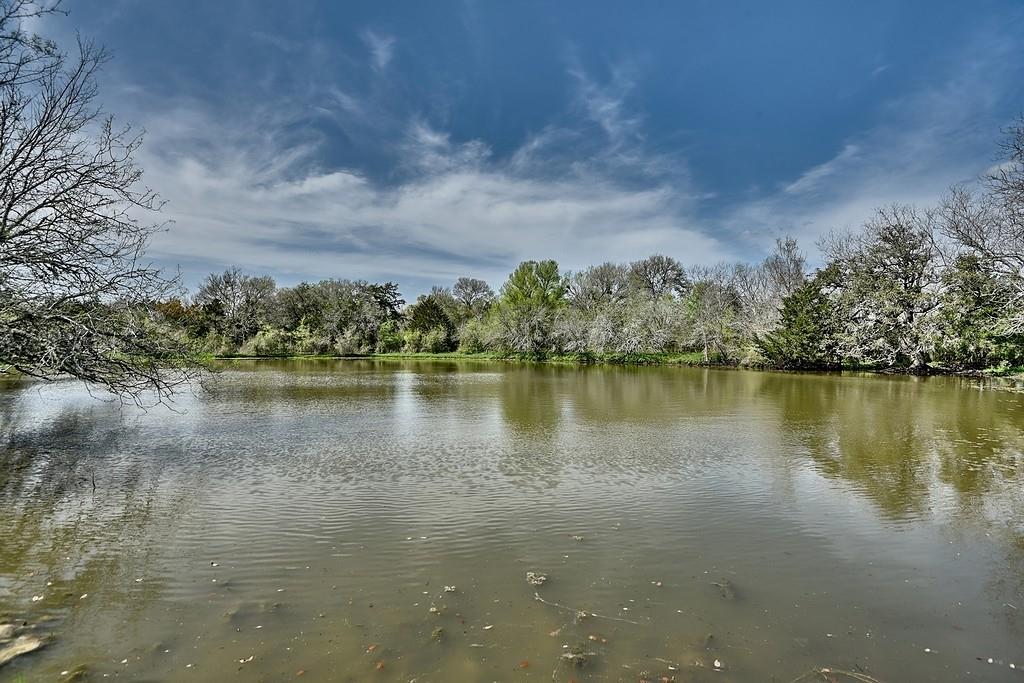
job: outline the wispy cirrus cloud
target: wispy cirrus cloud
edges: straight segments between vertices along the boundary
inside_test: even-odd
[[[587,118],[598,124],[607,137],[612,147],[617,148],[642,140],[642,118],[636,111],[628,109],[628,98],[635,85],[634,79],[626,66],[613,67],[610,79],[604,83],[600,83],[581,66],[576,60],[572,60],[569,72],[577,86],[576,99]]]
[[[146,180],[169,201],[165,212],[175,226],[155,239],[151,253],[166,264],[180,264],[191,283],[206,273],[236,263],[251,271],[270,272],[285,281],[330,277],[397,278],[410,294],[468,275],[488,278],[496,287],[521,259],[557,258],[567,270],[610,259],[630,260],[665,251],[695,263],[736,256],[729,246],[700,229],[694,217],[695,201],[684,165],[666,165],[662,156],[644,149],[637,116],[626,101],[631,88],[623,75],[601,85],[573,65],[574,106],[585,105],[592,115],[584,121],[571,117],[528,136],[516,150],[498,157],[483,139],[458,140],[417,114],[408,116],[399,135],[389,141],[402,171],[392,180],[374,179],[359,170],[325,163],[320,151],[325,138],[304,124],[301,111],[264,106],[247,117],[225,121],[199,101],[182,100],[175,109],[147,108],[145,120],[149,133],[141,161],[147,172]],[[335,89],[333,105],[347,122],[355,121],[380,104]],[[586,127],[597,123],[605,134],[595,137]]]
[[[724,214],[720,224],[737,237],[766,241],[774,234],[787,233],[798,237],[814,257],[813,243],[831,230],[855,229],[871,216],[876,208],[893,203],[932,206],[953,184],[972,183],[992,162],[1001,128],[1009,122],[998,115],[1007,99],[1015,96],[1015,84],[1024,79],[1024,69],[1009,57],[1022,46],[1020,38],[998,28],[990,27],[962,46],[945,77],[878,105],[878,123],[846,140],[834,156],[812,167],[779,188],[738,203]]]
[[[407,164],[417,172],[398,185],[380,185],[354,171],[322,169],[316,162],[315,145],[298,145],[292,149],[237,147],[229,134],[200,154],[180,138],[151,139],[146,156],[147,178],[171,201],[167,213],[177,224],[154,242],[152,253],[167,262],[185,263],[194,280],[201,272],[234,263],[292,280],[333,276],[398,279],[415,291],[468,274],[485,277],[497,286],[520,259],[557,257],[568,269],[611,258],[636,259],[655,251],[686,252],[691,260],[713,260],[728,252],[727,246],[685,224],[687,194],[668,183],[641,189],[624,187],[601,172],[580,171],[554,180],[532,163],[493,161],[489,148],[481,141],[453,142],[447,135],[418,122],[410,124],[403,151]]]
[[[386,69],[393,59],[396,40],[394,36],[379,33],[370,29],[365,29],[361,35],[370,52],[372,63],[374,67],[377,71],[382,71]]]
[[[565,113],[524,136],[514,148],[501,150],[482,137],[459,138],[427,113],[374,88],[334,82],[323,83],[315,112],[339,125],[349,137],[385,151],[393,163],[389,173],[375,174],[322,153],[329,136],[310,124],[308,111],[273,101],[228,117],[203,102],[178,98],[175,107],[149,100],[137,116],[150,132],[142,159],[148,182],[170,200],[165,213],[176,225],[154,241],[152,254],[168,265],[182,264],[189,282],[231,264],[276,275],[284,282],[335,276],[398,280],[408,296],[465,275],[484,277],[497,286],[520,259],[555,258],[568,270],[607,260],[631,260],[662,251],[689,263],[760,257],[778,234],[794,234],[812,254],[814,239],[831,229],[860,224],[880,203],[933,201],[950,183],[969,179],[988,165],[998,124],[992,117],[1018,75],[1003,57],[1018,41],[996,31],[970,45],[945,77],[878,105],[876,123],[842,141],[831,158],[823,159],[792,178],[746,194],[724,208],[709,209],[704,200],[712,191],[702,186],[679,150],[652,148],[637,85],[644,73],[628,66],[612,66],[604,79],[584,69],[578,59],[567,59]],[[371,58],[362,67],[378,74],[392,62],[395,39],[364,31]]]
[[[821,187],[855,161],[860,151],[860,146],[849,142],[835,157],[804,172],[800,177],[783,188],[783,192],[793,195],[804,194]]]

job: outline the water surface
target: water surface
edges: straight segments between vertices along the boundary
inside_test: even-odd
[[[177,413],[97,402],[76,384],[41,385],[11,382],[0,385],[0,612],[54,633],[55,643],[0,670],[0,680],[55,681],[79,668],[92,680],[385,681],[789,681],[819,667],[863,672],[883,681],[1024,681],[1024,395],[958,379],[784,374],[684,368],[614,368],[399,361],[234,362],[201,394],[180,399]],[[572,651],[587,653],[580,668],[561,655]],[[542,587],[527,583],[527,571],[548,575]]]

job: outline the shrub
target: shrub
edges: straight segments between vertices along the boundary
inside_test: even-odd
[[[402,332],[403,345],[402,350],[407,353],[417,353],[423,350],[423,333],[418,330],[412,330],[408,329]]]
[[[431,353],[440,353],[452,350],[449,340],[449,336],[446,329],[442,327],[435,327],[422,336],[422,350]]]
[[[246,355],[270,356],[277,355],[288,355],[294,353],[294,347],[291,333],[278,328],[262,329],[252,338],[242,345],[240,352]]]
[[[388,320],[383,323],[379,330],[376,351],[378,353],[390,353],[399,351],[402,349],[404,341],[396,322],[392,320]]]
[[[489,327],[482,319],[471,319],[462,325],[459,331],[459,350],[466,353],[481,353],[490,349],[493,336]]]

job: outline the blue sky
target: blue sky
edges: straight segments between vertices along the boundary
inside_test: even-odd
[[[152,244],[151,255],[162,265],[181,268],[187,285],[229,265],[274,276],[283,284],[328,276],[398,281],[407,297],[464,275],[483,277],[497,287],[518,261],[555,257],[565,269],[662,252],[688,263],[761,259],[778,235],[794,234],[814,262],[818,235],[862,223],[874,207],[891,202],[933,203],[951,183],[968,182],[994,163],[999,131],[1024,109],[1024,9],[1020,1],[928,2],[316,2],[69,0],[70,16],[45,20],[45,32],[67,37],[76,30],[105,44],[115,55],[100,82],[106,109],[148,131],[141,160],[147,183],[169,200],[163,214],[175,223]]]

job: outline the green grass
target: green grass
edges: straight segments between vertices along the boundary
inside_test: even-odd
[[[271,354],[261,355],[239,354],[228,354],[226,355],[211,355],[206,358],[209,360],[255,360],[272,359],[287,360],[310,359],[336,359],[350,357],[368,357],[366,356],[340,356],[336,354]]]
[[[421,352],[412,353],[406,352],[342,355],[326,354],[292,355],[267,355],[263,356],[241,355],[215,356],[213,360],[249,360],[272,359],[286,360],[351,358],[387,360],[463,360],[533,362],[569,364],[636,365],[679,365],[692,366],[705,365],[702,352],[672,353],[599,353],[551,354],[540,356],[491,352],[469,353],[454,351],[437,353]]]
[[[1007,377],[1024,379],[1024,366],[1002,366],[998,367],[987,368],[981,371],[983,375],[998,377]]]
[[[369,354],[364,357],[376,359],[427,359],[450,360],[500,360],[504,359],[501,355],[489,352],[475,353],[454,352],[441,352],[437,353],[423,352],[398,352]]]
[[[692,366],[705,365],[702,352],[687,352],[685,353],[597,353],[563,354],[552,355],[546,359],[550,362],[576,363],[587,364],[636,365],[681,365]]]
[[[365,357],[377,359],[474,360],[490,360],[568,364],[635,365],[705,365],[702,353],[698,352],[678,353],[638,353],[634,354],[616,353],[595,353],[549,354],[542,356],[488,352],[476,353],[446,352],[444,353],[398,353],[372,354]]]
[[[438,353],[422,352],[402,352],[342,355],[326,354],[239,355],[213,356],[211,360],[223,361],[240,360],[327,360],[350,359],[463,361],[496,361],[577,365],[611,365],[708,366],[729,367],[731,364],[713,361],[705,362],[701,351],[662,353],[597,353],[549,354],[542,356],[489,352],[470,353],[455,351]],[[1012,367],[1001,367],[949,373],[953,374],[1024,379],[1024,366]],[[873,372],[890,372],[899,373],[899,369],[887,369],[848,365],[841,369],[848,371]]]

